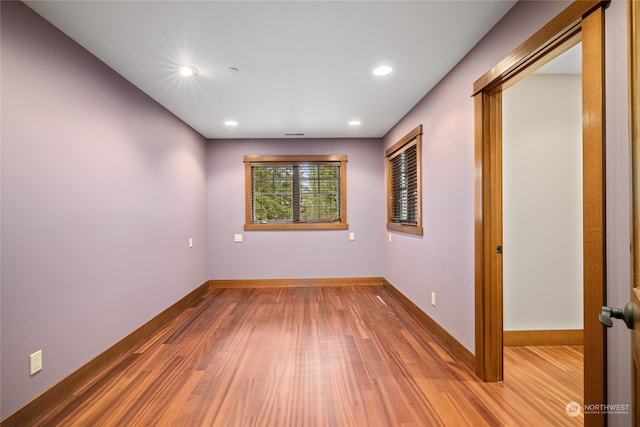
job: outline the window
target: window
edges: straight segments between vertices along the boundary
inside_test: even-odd
[[[346,214],[346,156],[245,156],[245,187],[246,209],[245,230],[272,229],[347,229]]]
[[[422,125],[420,125],[386,151],[388,212],[387,229],[419,235],[423,235],[422,222],[421,183],[421,145]]]

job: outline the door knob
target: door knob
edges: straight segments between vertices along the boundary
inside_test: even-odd
[[[630,301],[622,308],[616,308],[605,306],[602,307],[602,311],[599,315],[599,320],[604,326],[608,327],[612,327],[613,323],[612,318],[622,319],[626,325],[629,329],[633,329],[634,324],[633,311],[633,305]]]

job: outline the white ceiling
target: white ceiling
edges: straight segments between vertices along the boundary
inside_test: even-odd
[[[514,4],[516,0],[418,1],[77,1],[25,1],[27,5],[207,138],[283,138],[285,133],[304,133],[304,137],[381,137],[411,109],[500,19]],[[176,69],[183,63],[193,64],[200,72],[190,79],[179,76]],[[392,65],[394,72],[386,77],[373,77],[372,69],[381,64]],[[231,128],[224,125],[224,120],[236,120],[239,126]],[[361,125],[352,128],[346,124],[351,120],[361,120]]]

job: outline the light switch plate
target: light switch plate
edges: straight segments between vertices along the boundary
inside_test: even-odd
[[[243,240],[243,235],[241,234],[235,234],[234,237],[234,242],[242,242]]]

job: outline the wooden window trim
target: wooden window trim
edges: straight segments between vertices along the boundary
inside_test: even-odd
[[[421,174],[421,160],[422,156],[421,151],[422,125],[419,125],[392,146],[385,151],[386,165],[387,197],[387,229],[394,231],[423,236],[422,215],[422,197]],[[391,168],[390,159],[398,152],[416,143],[417,175],[417,195],[418,199],[417,208],[417,224],[414,225],[391,222],[392,212],[392,191]]]
[[[348,229],[347,216],[347,198],[346,194],[347,186],[347,170],[346,166],[347,160],[347,155],[244,155],[245,171],[245,219],[244,230],[317,230]],[[280,162],[284,163],[303,162],[340,162],[340,207],[341,211],[340,216],[340,222],[326,223],[274,223],[264,224],[252,223],[252,199],[251,195],[252,191],[251,165],[255,163],[278,163]]]

